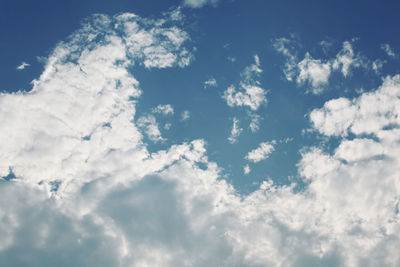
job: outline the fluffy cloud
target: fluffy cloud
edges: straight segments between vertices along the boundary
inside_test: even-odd
[[[237,118],[233,118],[233,123],[230,136],[227,138],[230,143],[233,144],[237,142],[237,138],[239,137],[243,130],[243,128],[240,128],[239,125],[239,120]]]
[[[143,129],[143,130],[146,134],[150,140],[154,142],[165,141],[165,140],[161,135],[158,124],[155,117],[152,115],[147,115],[139,118],[136,123],[139,128]]]
[[[188,51],[175,35],[181,30],[162,26],[162,22],[145,20],[132,14],[124,14],[114,17],[97,15],[71,36],[70,41],[60,43],[50,55],[43,73],[34,83],[32,91],[0,95],[0,176],[7,176],[11,169],[16,179],[0,181],[0,266],[11,266],[268,266],[398,266],[400,262],[398,251],[400,244],[400,186],[398,174],[400,170],[399,122],[400,76],[387,77],[380,88],[353,99],[329,100],[323,107],[311,112],[310,119],[315,130],[327,136],[339,136],[339,145],[331,154],[316,146],[302,151],[299,171],[308,186],[299,191],[295,184],[278,186],[270,180],[263,181],[257,190],[248,195],[240,195],[221,175],[219,166],[208,160],[204,140],[195,140],[150,153],[135,119],[135,107],[141,92],[139,84],[128,70],[133,63],[149,67],[183,66]],[[144,51],[146,47],[152,47],[150,54]]]
[[[307,53],[304,59],[298,63],[299,74],[296,81],[300,84],[305,82],[309,82],[312,86],[311,92],[315,94],[321,93],[323,91],[323,87],[328,84],[328,80],[330,76],[331,72],[331,65],[328,63],[324,63],[320,60],[312,59],[309,53]]]
[[[250,166],[247,164],[246,164],[243,169],[244,174],[247,175],[251,172]]]
[[[312,111],[310,115],[311,120],[317,130],[326,135],[346,136],[350,133],[358,135],[365,134],[380,134],[384,133],[383,129],[391,130],[392,128],[396,129],[400,125],[399,116],[399,103],[398,98],[399,90],[398,85],[400,78],[398,75],[393,77],[387,77],[379,90],[362,94],[359,98],[350,100],[346,98],[342,98],[331,100],[325,103],[323,108]]]
[[[271,141],[273,142],[264,142],[260,143],[258,147],[247,154],[245,158],[249,161],[251,161],[255,163],[263,160],[268,158],[273,151],[275,150],[274,145],[275,143],[276,145],[276,141]]]
[[[227,103],[230,107],[241,106],[249,107],[253,111],[257,110],[261,105],[267,102],[266,96],[266,91],[260,87],[259,76],[262,71],[260,67],[260,62],[259,57],[255,54],[254,59],[255,63],[245,68],[241,75],[242,79],[239,85],[239,90],[233,84],[225,90],[223,97]]]

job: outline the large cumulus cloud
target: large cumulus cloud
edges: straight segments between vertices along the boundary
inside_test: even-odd
[[[66,41],[59,44],[50,55],[42,75],[36,80],[31,91],[12,94],[4,93],[0,95],[0,176],[7,176],[11,171],[17,178],[0,182],[0,265],[9,266],[27,265],[32,266],[321,266],[396,266],[400,264],[398,250],[400,243],[399,123],[400,76],[387,77],[381,87],[356,99],[340,99],[328,101],[322,108],[311,112],[310,117],[314,129],[324,135],[341,138],[337,149],[330,154],[318,146],[304,150],[298,168],[308,187],[301,191],[295,190],[296,185],[277,186],[270,180],[263,182],[258,190],[246,196],[238,195],[230,184],[220,177],[218,165],[208,160],[204,140],[195,140],[149,154],[140,129],[136,126],[135,107],[142,89],[129,70],[135,63],[148,68],[183,67],[190,63],[192,56],[188,46],[189,36],[168,17],[158,20],[147,20],[132,14],[113,16],[95,15]]]

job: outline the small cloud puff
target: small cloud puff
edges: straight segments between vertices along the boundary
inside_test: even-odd
[[[255,149],[249,152],[248,153],[245,158],[246,159],[249,161],[256,163],[268,158],[273,151],[275,150],[274,146],[276,143],[276,141],[274,140],[270,142],[264,142],[260,143],[258,147]]]
[[[18,70],[23,70],[28,67],[30,66],[30,64],[25,62],[23,62],[18,66],[15,68]]]
[[[211,78],[205,81],[204,84],[204,88],[215,87],[217,87],[217,82],[215,78],[211,77]]]
[[[172,115],[174,114],[174,110],[172,106],[173,105],[168,104],[164,105],[161,104],[151,110],[153,111],[151,112],[166,115]]]
[[[251,172],[251,170],[248,164],[246,164],[243,169],[244,174],[247,175]]]
[[[146,115],[148,116],[143,116],[138,119],[136,123],[139,128],[143,130],[150,140],[156,143],[160,141],[165,141],[165,140],[161,135],[158,124],[155,117],[152,115]]]
[[[190,119],[190,112],[188,110],[184,110],[181,114],[181,119],[182,121],[186,121]]]

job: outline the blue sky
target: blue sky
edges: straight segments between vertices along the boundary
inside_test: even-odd
[[[246,1],[242,0],[122,1],[40,1],[2,1],[0,6],[1,62],[0,96],[1,142],[0,168],[2,200],[11,201],[11,206],[0,204],[0,217],[5,226],[0,228],[0,236],[6,241],[0,247],[0,265],[52,266],[55,262],[69,266],[99,266],[99,259],[107,266],[396,266],[400,263],[396,250],[400,245],[400,209],[399,151],[400,41],[396,29],[399,23],[397,2],[355,1]],[[29,232],[27,241],[20,237]],[[66,257],[56,258],[60,252]]]

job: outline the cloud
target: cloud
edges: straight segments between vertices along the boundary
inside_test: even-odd
[[[372,68],[376,74],[380,74],[381,70],[383,67],[383,66],[386,62],[386,61],[378,59],[374,60],[372,64]]]
[[[163,128],[166,130],[169,130],[172,126],[172,124],[170,123],[166,123]]]
[[[188,7],[195,8],[200,8],[206,5],[210,4],[215,6],[219,1],[220,0],[183,0],[183,5]]]
[[[381,44],[380,48],[386,53],[389,57],[394,58],[396,57],[396,55],[394,51],[390,46],[389,44]]]
[[[138,127],[143,130],[150,140],[154,142],[165,141],[165,140],[161,135],[156,118],[152,115],[147,115],[139,118],[138,117],[137,123],[136,121]]]
[[[172,115],[174,114],[174,110],[172,106],[173,105],[168,104],[164,105],[159,104],[158,106],[152,109],[152,112],[155,113],[166,115]]]
[[[251,162],[256,163],[261,161],[267,159],[270,155],[275,149],[274,146],[276,143],[276,141],[273,141],[269,142],[264,142],[260,143],[258,147],[255,149],[249,152],[248,153],[245,158],[246,159]]]
[[[297,85],[309,87],[305,91],[315,94],[320,94],[328,87],[331,74],[335,71],[340,71],[345,78],[350,76],[352,69],[361,67],[368,68],[368,63],[359,54],[355,54],[352,43],[348,41],[343,42],[342,49],[338,52],[334,58],[326,59],[314,59],[308,51],[302,60],[298,60],[297,52],[300,46],[293,36],[290,38],[279,38],[273,41],[273,46],[277,52],[283,55],[286,59],[285,67],[283,69],[285,76],[288,81],[296,81]],[[321,43],[325,52],[327,43],[322,43]],[[373,66],[371,67],[376,69],[379,65]]]
[[[251,119],[249,126],[250,130],[254,133],[258,131],[260,127],[260,121],[262,118],[260,115],[251,113],[249,115]]]
[[[151,46],[162,55],[172,53],[176,60],[170,66],[180,66],[182,45],[174,41],[165,42],[157,40],[164,28],[159,21],[145,20],[132,14],[123,14],[115,17],[98,15],[91,18],[65,42],[60,42],[49,56],[42,75],[36,80],[30,92],[6,93],[0,95],[0,177],[7,176],[12,169],[16,179],[0,181],[0,266],[11,266],[233,266],[398,266],[400,262],[398,251],[400,244],[400,189],[398,180],[400,171],[400,140],[399,119],[400,75],[386,77],[379,88],[352,99],[342,98],[331,100],[309,114],[313,129],[328,138],[333,137],[338,144],[332,151],[325,151],[322,145],[303,149],[298,167],[305,186],[299,190],[296,184],[278,185],[268,179],[262,182],[257,190],[242,196],[222,176],[220,166],[208,160],[205,140],[193,140],[150,153],[136,122],[136,104],[143,89],[130,71],[133,64],[146,67],[145,61],[156,57],[153,53],[146,57],[143,47]],[[137,28],[126,32],[140,35],[132,39],[125,31],[113,31],[127,28]],[[138,38],[149,33],[152,40]],[[158,63],[153,66],[165,67]]]
[[[239,120],[237,118],[233,118],[233,123],[230,136],[227,138],[230,143],[233,144],[237,142],[237,138],[239,137],[243,130],[243,129],[239,127]]]
[[[232,63],[236,62],[237,59],[234,57],[228,56],[227,59],[229,61]]]
[[[30,64],[25,62],[22,62],[19,66],[18,65],[16,69],[19,70],[23,70],[28,67],[30,66]]]
[[[188,110],[184,110],[181,114],[181,119],[182,121],[186,121],[190,119],[190,112]]]
[[[351,100],[344,98],[340,98],[328,101],[324,104],[323,108],[314,110],[310,114],[310,118],[315,128],[320,132],[326,135],[341,136],[346,136],[350,133],[358,135],[363,134],[378,134],[379,130],[388,127],[388,129],[397,128],[400,123],[397,115],[398,111],[397,105],[399,104],[396,97],[398,92],[397,84],[400,78],[399,76],[387,77],[379,90],[372,92],[363,94],[358,98]]]
[[[324,63],[320,60],[312,59],[309,53],[307,53],[304,59],[298,63],[299,74],[297,78],[297,83],[301,84],[305,82],[309,82],[312,86],[311,92],[314,94],[318,94],[323,91],[323,87],[327,85],[331,72],[331,65],[328,63]]]
[[[217,83],[216,79],[212,77],[212,78],[209,79],[204,82],[204,88],[215,87],[217,87]]]
[[[255,63],[245,68],[245,69],[241,74],[242,79],[239,84],[239,90],[233,85],[229,86],[224,92],[223,98],[227,103],[231,107],[239,106],[249,107],[252,111],[256,110],[263,104],[267,103],[266,95],[266,91],[260,87],[259,76],[262,71],[260,67],[260,62],[259,57],[255,54],[254,59]]]
[[[293,81],[296,75],[297,69],[296,71],[298,59],[297,54],[298,44],[293,35],[291,38],[284,38],[284,37],[273,40],[272,44],[275,50],[283,55],[286,59],[284,71],[285,76],[288,81]]]
[[[357,56],[356,58],[355,56],[352,45],[348,40],[343,43],[343,47],[341,51],[336,55],[336,59],[331,63],[333,69],[340,69],[344,77],[347,77],[351,68],[357,68],[361,66],[362,62],[361,58]]]
[[[243,169],[244,175],[248,175],[251,171],[250,166],[247,164],[246,164]]]

